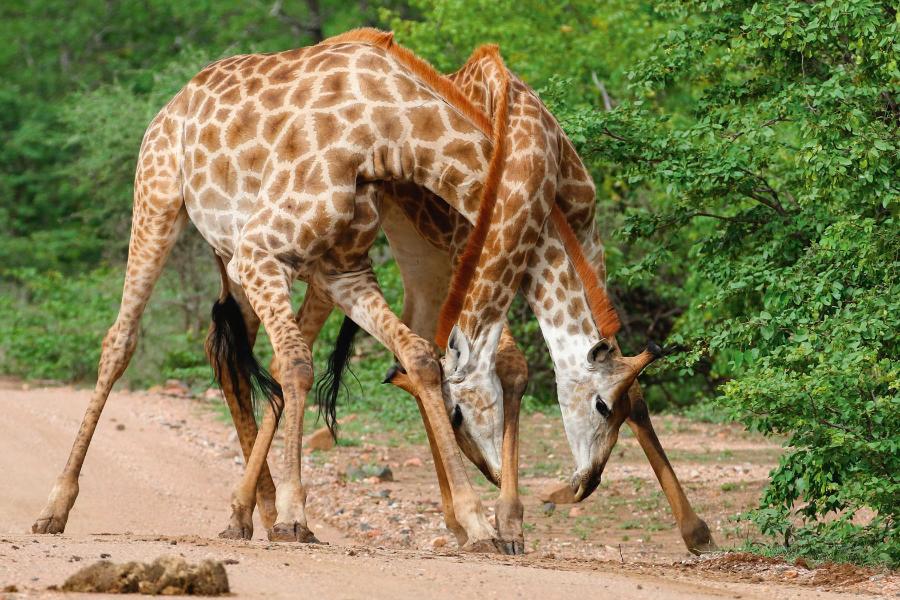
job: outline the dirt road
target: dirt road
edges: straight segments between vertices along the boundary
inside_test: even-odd
[[[648,598],[791,598],[872,597],[780,583],[743,581],[731,574],[668,561],[661,564],[621,559],[569,558],[541,550],[516,558],[457,554],[452,541],[434,551],[408,541],[414,530],[406,528],[406,548],[348,527],[340,528],[340,490],[356,489],[326,483],[332,465],[310,460],[311,528],[329,545],[305,546],[268,543],[259,523],[253,542],[220,541],[216,536],[227,520],[229,492],[241,471],[237,445],[227,424],[204,402],[139,393],[113,393],[92,445],[80,482],[81,493],[64,536],[37,536],[27,533],[63,463],[90,394],[69,388],[24,389],[8,384],[0,387],[0,589],[13,585],[22,595],[53,595],[45,588],[62,583],[69,574],[107,554],[112,561],[151,560],[163,554],[180,554],[193,561],[209,557],[225,561],[233,591],[240,597],[372,598],[570,598],[589,597]],[[392,522],[401,530],[417,504],[398,500],[389,505],[405,513]],[[418,471],[416,494],[436,493],[425,465]],[[338,448],[345,455],[383,451],[369,448]],[[427,517],[417,516],[422,523],[435,523],[440,517],[430,508]],[[392,485],[393,495],[403,498],[403,477]],[[375,504],[388,496],[370,493]]]

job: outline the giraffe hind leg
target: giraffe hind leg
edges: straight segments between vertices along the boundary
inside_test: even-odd
[[[222,260],[216,257],[222,276],[222,292],[212,311],[212,321],[206,347],[207,355],[214,370],[231,415],[245,462],[249,459],[258,431],[254,407],[253,396],[264,395],[272,403],[281,403],[281,390],[276,381],[260,367],[253,354],[253,349],[260,321],[250,307],[242,291],[229,283],[225,275]],[[264,527],[271,530],[277,517],[275,502],[276,489],[267,463],[263,463],[256,491],[256,501]]]
[[[78,478],[90,443],[108,396],[114,384],[127,368],[136,346],[141,316],[168,256],[186,220],[186,213],[177,185],[166,188],[143,186],[144,194],[136,194],[131,237],[122,299],[118,315],[103,342],[96,384],[64,469],[54,484],[46,504],[32,527],[32,533],[61,533],[65,528],[69,514],[79,492]]]

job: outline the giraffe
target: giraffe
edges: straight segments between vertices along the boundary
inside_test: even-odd
[[[574,223],[581,241],[591,250],[592,260],[573,260],[577,277],[563,271],[561,261],[567,248],[547,246],[535,254],[544,259],[529,267],[521,286],[546,335],[559,382],[560,402],[569,441],[580,469],[573,478],[576,500],[584,499],[595,489],[622,422],[626,420],[641,445],[669,501],[687,548],[694,552],[716,547],[706,524],[694,512],[655,433],[638,383],[602,401],[601,395],[578,399],[578,384],[567,390],[565,383],[580,380],[582,393],[587,379],[579,371],[579,358],[566,351],[574,334],[589,333],[590,323],[573,318],[592,298],[579,297],[579,290],[554,291],[554,282],[565,288],[565,282],[594,280],[595,290],[605,278],[602,244],[594,224],[595,196],[593,182],[570,142],[530,88],[513,75],[507,73],[518,96],[532,99],[530,105],[545,114],[545,123],[557,129],[560,142],[560,189],[558,194],[559,210],[554,207],[550,221],[561,237],[576,237],[568,224]],[[449,256],[456,256],[470,229],[468,222],[426,191],[414,185],[396,182],[390,195],[400,207],[398,212],[385,205],[382,223],[404,279],[404,321],[425,338],[433,335],[441,318],[434,309],[452,286]],[[502,539],[521,540],[521,507],[515,485],[518,407],[527,377],[527,364],[505,328],[497,357],[497,372],[503,383],[505,417],[502,477],[497,524]],[[489,114],[493,103],[489,100],[502,79],[496,71],[506,68],[483,49],[478,49],[461,69],[448,77]],[[614,339],[602,338],[588,353],[588,370],[620,352]],[[409,381],[394,378],[397,385],[411,392]],[[454,411],[452,393],[447,411]],[[577,249],[579,245],[570,239],[568,247]],[[559,310],[559,306],[569,306],[567,314]],[[617,404],[619,396],[627,396],[627,400]],[[593,263],[596,274],[585,268]],[[568,296],[571,303],[553,301],[557,301]],[[458,431],[457,440],[465,447]]]
[[[294,279],[310,280],[347,314],[364,310],[357,318],[366,330],[393,351],[418,386],[426,424],[434,440],[436,460],[452,492],[454,519],[471,551],[495,549],[496,536],[466,476],[443,405],[440,368],[430,344],[414,334],[387,308],[365,256],[373,234],[367,217],[378,212],[372,183],[388,180],[410,180],[438,194],[475,222],[486,191],[496,187],[490,124],[454,88],[423,67],[410,70],[402,55],[371,44],[349,41],[266,55],[242,55],[216,62],[197,74],[152,121],[144,137],[138,161],[129,255],[119,315],[104,339],[96,386],[68,460],[32,530],[39,533],[62,532],[78,493],[78,475],[109,391],[128,365],[136,344],[140,318],[169,252],[189,219],[217,254],[224,279],[220,312],[237,312],[239,326],[264,324],[273,342],[283,400],[276,399],[264,418],[249,451],[244,476],[233,493],[231,518],[224,537],[252,537],[252,512],[258,485],[279,415],[285,427],[285,481],[276,489],[274,507],[266,507],[266,519],[277,518],[268,532],[271,540],[314,541],[305,519],[305,491],[300,478],[300,439],[305,398],[313,382],[310,351],[291,309],[289,291]],[[238,431],[251,431],[244,421]],[[339,247],[349,239],[350,249]]]

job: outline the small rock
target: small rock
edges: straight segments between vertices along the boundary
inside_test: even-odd
[[[363,522],[359,524],[359,529],[364,532],[372,530],[372,528],[368,523],[364,522]]]
[[[545,515],[550,516],[555,512],[556,507],[555,503],[551,502],[544,502],[542,510]]]
[[[438,536],[431,540],[430,544],[433,549],[437,549],[446,546],[448,541],[446,537],[442,536]]]
[[[116,430],[119,431],[123,431],[127,428],[126,427],[124,424],[120,423],[116,425]]]
[[[101,553],[100,556],[101,559],[107,559],[111,557],[112,556],[108,553]]]
[[[307,437],[306,435],[305,444],[306,448],[310,450],[325,451],[331,450],[335,445],[335,441],[330,431],[326,426],[318,429]]]
[[[222,399],[222,391],[218,388],[211,387],[206,390],[203,394],[203,398],[209,401],[216,401]]]
[[[416,467],[414,468],[419,468],[423,466],[423,462],[420,458],[416,457],[412,457],[404,461],[402,466],[405,468]]]
[[[570,509],[568,515],[571,518],[582,516],[584,513],[584,508],[579,506],[575,506]]]
[[[13,584],[8,584],[10,585],[5,586],[2,591],[5,593],[18,593],[19,590],[18,590],[17,586]]]
[[[789,570],[784,572],[784,577],[789,579],[793,579],[798,577],[798,572],[795,570]]]
[[[163,394],[174,396],[183,397],[190,396],[190,388],[184,383],[178,380],[172,379],[166,381],[165,385],[162,391]]]
[[[387,489],[383,489],[378,491],[377,496],[382,498],[386,498],[390,497],[391,491]]]
[[[562,484],[556,484],[549,486],[542,491],[539,497],[542,502],[551,502],[555,504],[575,504],[573,487],[567,483]]]
[[[390,467],[386,465],[384,465],[374,474],[379,480],[383,482],[394,481],[393,473]]]

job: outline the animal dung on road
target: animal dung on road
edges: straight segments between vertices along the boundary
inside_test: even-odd
[[[150,563],[129,562],[122,564],[116,564],[106,560],[99,561],[80,570],[66,580],[62,587],[62,591],[75,592],[122,594],[138,593],[148,595],[185,595],[216,596],[228,594],[230,590],[226,571],[221,561],[205,560],[198,564],[190,564],[183,558],[175,556],[163,556]]]

